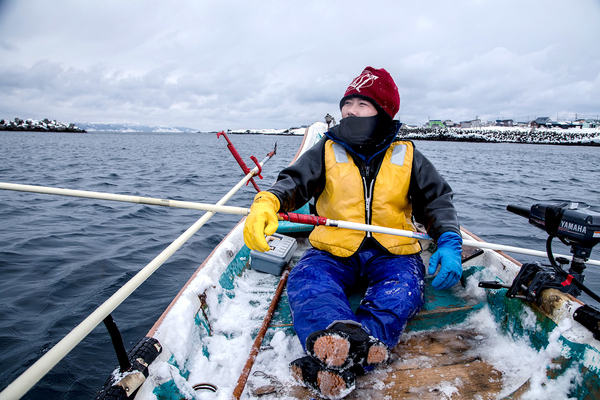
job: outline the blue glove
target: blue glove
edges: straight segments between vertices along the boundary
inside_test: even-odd
[[[462,237],[456,233],[451,231],[446,231],[437,239],[437,250],[430,258],[428,273],[433,274],[435,273],[439,264],[442,264],[439,272],[432,282],[432,286],[437,290],[441,290],[449,288],[453,286],[460,280],[463,271],[462,266],[461,254],[462,250]]]

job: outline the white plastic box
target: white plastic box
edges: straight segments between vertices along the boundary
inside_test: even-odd
[[[291,237],[276,233],[267,238],[267,242],[271,248],[271,250],[266,252],[262,252],[254,250],[250,251],[250,265],[252,269],[274,275],[281,275],[284,269],[290,260],[298,245],[295,239]]]

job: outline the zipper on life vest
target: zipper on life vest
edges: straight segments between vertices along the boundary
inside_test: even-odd
[[[370,169],[368,165],[365,169],[366,174],[363,178],[363,182],[365,194],[365,210],[366,224],[371,224],[372,215],[371,214],[371,205],[372,201],[374,180],[370,179],[369,175]],[[372,233],[367,231],[367,237],[372,237]],[[370,184],[366,183],[369,178]]]
[[[353,156],[356,165],[358,166],[361,173],[365,195],[365,218],[366,224],[371,224],[372,220],[372,207],[375,178],[378,172],[382,162],[371,159],[369,164]],[[366,237],[369,238],[373,236],[371,232],[365,232],[367,233]],[[373,177],[371,177],[371,171],[373,171]]]
[[[365,193],[365,210],[366,224],[370,224],[370,212],[371,194],[368,187],[367,182],[365,177],[363,177],[363,186]],[[367,237],[371,237],[371,232],[367,231]]]
[[[355,163],[359,168],[362,177],[364,194],[365,198],[365,220],[366,224],[371,224],[372,216],[372,212],[371,210],[373,197],[373,193],[375,180],[370,176],[372,169],[370,165],[363,162],[355,158]],[[372,237],[372,232],[366,232],[366,237],[368,238]]]

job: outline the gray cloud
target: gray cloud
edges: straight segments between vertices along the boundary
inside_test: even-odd
[[[594,1],[506,1],[501,3],[483,0],[454,2],[356,1],[251,2],[228,0],[213,2],[106,1],[98,2],[22,0],[3,3],[0,18],[0,118],[55,118],[67,122],[133,122],[194,127],[205,130],[236,128],[284,128],[320,120],[327,112],[338,117],[338,101],[349,82],[367,65],[386,68],[396,80],[403,101],[399,116],[406,123],[424,123],[428,117],[458,120],[504,117],[597,115],[600,110],[600,54],[598,48],[600,6]]]

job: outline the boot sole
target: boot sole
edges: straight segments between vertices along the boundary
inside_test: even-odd
[[[351,360],[349,360],[351,352],[351,344],[348,339],[335,333],[326,333],[316,339],[313,344],[312,351],[313,356],[318,359],[329,368],[338,369],[347,367]],[[368,348],[365,363],[370,366],[375,366],[383,363],[387,361],[389,357],[389,352],[387,348],[382,342],[374,343]]]
[[[378,344],[374,344],[369,348],[368,353],[367,359],[366,361],[368,365],[376,365],[381,364],[387,361],[389,357],[389,353],[387,348],[383,345]]]
[[[350,352],[350,344],[349,340],[341,336],[334,334],[326,334],[317,338],[314,343],[313,348],[314,357],[318,358],[323,364],[331,368],[340,368],[347,362]]]
[[[317,382],[319,387],[319,390],[322,395],[331,399],[338,399],[345,396],[351,390],[346,384],[345,380],[339,375],[333,372],[329,371],[319,371],[317,378]]]
[[[355,386],[354,381],[348,382],[340,375],[337,372],[324,370],[318,372],[316,382],[312,383],[305,381],[301,367],[297,365],[292,365],[290,368],[291,374],[293,379],[304,386],[312,389],[316,391],[321,395],[329,399],[341,399],[351,392]]]

